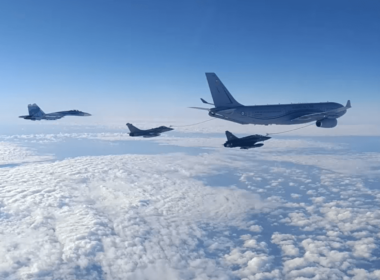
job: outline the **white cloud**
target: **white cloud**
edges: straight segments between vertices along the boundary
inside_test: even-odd
[[[371,153],[369,163],[364,162],[366,154],[336,155],[333,147],[330,154],[324,154],[327,160],[306,159],[314,156],[302,155],[309,143],[292,142],[295,146],[306,147],[286,153],[280,148],[272,152],[258,150],[253,153],[223,149],[211,150],[197,156],[178,154],[151,156],[120,156],[86,157],[47,163],[36,163],[12,169],[0,169],[0,241],[0,254],[7,257],[0,260],[0,276],[14,276],[19,279],[48,277],[57,278],[62,275],[71,275],[69,279],[183,279],[304,279],[377,279],[379,272],[375,270],[380,226],[380,211],[376,201],[380,196],[379,190],[367,187],[365,178],[370,178],[375,185],[377,177],[366,177],[365,167],[376,167],[380,155]],[[198,178],[209,175],[223,176],[226,167],[236,178],[236,186],[222,187],[209,187]],[[195,139],[191,145],[180,139],[167,137],[159,140],[166,143],[179,141],[175,145],[201,146],[203,138]],[[332,163],[338,164],[345,159],[358,167],[354,174]],[[112,141],[120,136],[110,134],[104,137]],[[361,269],[364,260],[372,269]],[[254,193],[260,192],[268,198],[264,200]],[[282,162],[295,162],[291,169]],[[26,154],[37,156],[24,148]],[[84,138],[99,137],[98,133]],[[234,187],[244,185],[247,190]],[[314,168],[303,168],[305,164]],[[260,212],[261,218],[255,215]]]
[[[18,145],[6,142],[0,142],[0,167],[3,165],[11,165],[15,164],[28,163],[40,161],[44,161],[53,159],[53,157],[51,156],[43,156],[37,155],[32,151],[29,149],[19,146]]]
[[[341,173],[347,175],[373,175],[380,176],[380,155],[377,153],[355,154],[332,154],[327,156],[323,154],[313,154],[313,156],[300,154],[290,152],[286,154],[271,154],[267,155],[266,159],[268,160],[290,162],[303,165],[312,165],[320,168],[327,169],[332,171]]]
[[[264,229],[260,226],[258,225],[253,225],[249,227],[249,230],[253,232],[260,232]]]
[[[298,256],[299,254],[299,249],[294,245],[296,240],[295,237],[289,234],[281,234],[277,232],[272,235],[272,243],[279,245],[281,248],[283,257],[284,256]]]
[[[347,243],[348,245],[353,247],[353,252],[354,256],[358,257],[367,258],[371,258],[372,256],[372,252],[376,247],[374,238],[370,237],[366,238],[363,238],[359,240],[355,241],[348,241]]]
[[[107,141],[154,141],[166,145],[170,145],[186,147],[196,147],[219,148],[226,150],[223,146],[223,144],[226,140],[224,133],[217,132],[220,136],[209,136],[205,137],[204,135],[195,137],[191,135],[179,136],[173,136],[173,133],[168,133],[156,138],[152,138],[130,137],[127,128],[124,132],[66,132],[43,134],[30,134],[8,135],[0,135],[0,139],[4,141],[29,142],[34,143],[44,143],[57,142],[69,139],[93,139]],[[315,148],[327,150],[341,150],[345,146],[333,143],[310,140],[306,138],[300,139],[282,139],[274,137],[265,143],[265,148],[259,149],[255,149],[256,153],[276,152],[286,150],[306,149]],[[251,134],[249,133],[245,133],[239,136],[246,136]],[[233,151],[238,149],[229,149]],[[257,134],[257,132],[253,133],[252,134]]]
[[[190,278],[205,279],[213,278],[228,279],[232,272],[222,265],[220,260],[207,257],[207,247],[200,247],[200,240],[211,243],[207,236],[209,230],[222,232],[216,237],[222,239],[223,231],[232,226],[248,229],[245,219],[250,214],[270,209],[272,205],[251,192],[235,188],[209,187],[192,177],[216,172],[219,167],[228,166],[228,161],[220,159],[217,155],[203,155],[195,157],[178,154],[166,156],[114,156],[78,158],[55,162],[22,166],[11,171],[0,170],[0,195],[1,215],[7,218],[1,220],[0,254],[7,257],[0,260],[0,274],[20,278],[58,277],[58,275],[67,275],[73,279],[87,279],[104,277],[108,279],[149,279],[154,275],[161,279],[186,279]],[[261,269],[266,266],[257,260],[252,260],[251,270]],[[223,247],[216,248],[212,251],[222,255]]]
[[[376,270],[372,272],[369,272],[363,269],[354,269],[350,271],[349,270],[349,274],[354,276],[350,279],[357,280],[376,280],[380,279],[380,270]]]
[[[242,279],[256,280],[263,279],[281,279],[281,272],[277,269],[273,269],[273,256],[269,256],[264,252],[259,252],[251,250],[251,248],[237,248],[232,250],[229,254],[225,255],[225,263],[231,266],[239,266],[240,268],[234,271],[235,275]]]

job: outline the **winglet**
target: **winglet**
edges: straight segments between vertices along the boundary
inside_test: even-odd
[[[351,108],[351,104],[350,100],[348,100],[346,106],[344,107],[348,108]]]
[[[213,103],[210,103],[206,101],[202,98],[200,98],[203,103],[205,104],[214,105]]]

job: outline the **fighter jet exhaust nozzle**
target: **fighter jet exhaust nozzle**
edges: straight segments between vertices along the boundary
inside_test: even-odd
[[[331,119],[325,118],[327,119],[323,119],[316,122],[316,126],[318,127],[325,128],[332,128],[336,126],[337,126],[337,119]]]

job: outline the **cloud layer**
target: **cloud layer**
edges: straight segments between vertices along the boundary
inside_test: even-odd
[[[209,249],[202,247],[203,243],[213,243],[207,236],[208,232],[227,230],[231,226],[245,228],[247,215],[264,211],[273,207],[273,203],[262,201],[259,196],[245,190],[233,188],[213,188],[204,185],[192,176],[216,172],[215,168],[229,165],[214,156],[189,157],[183,162],[184,155],[167,156],[115,156],[80,158],[51,163],[28,165],[0,171],[1,187],[1,238],[0,255],[5,256],[0,262],[0,273],[1,277],[33,278],[46,276],[56,278],[63,275],[76,279],[159,279],[220,278],[227,278],[231,273],[216,259],[209,257]],[[220,162],[220,165],[208,165],[210,161]],[[210,251],[218,252],[215,245]]]
[[[6,142],[0,142],[0,167],[5,167],[11,165],[15,165],[23,163],[31,163],[33,162],[50,160],[54,157],[50,156],[44,156],[38,155],[34,152],[29,149],[12,143]]]
[[[379,279],[380,273],[377,263],[379,258],[380,198],[378,168],[379,154],[352,154],[333,144],[299,140],[274,141],[270,149],[251,152],[220,150],[210,138],[195,138],[189,139],[168,137],[159,139],[161,144],[188,147],[208,143],[210,149],[201,154],[133,155],[81,157],[52,162],[35,162],[47,159],[23,147],[4,142],[0,146],[3,152],[3,164],[28,162],[28,164],[0,169],[0,257],[0,278],[17,279],[330,279]],[[104,134],[105,140],[115,141],[115,135]],[[83,140],[97,138],[97,135],[81,135]],[[61,137],[41,136],[40,139],[65,139]],[[323,156],[312,153],[313,149],[323,150]]]

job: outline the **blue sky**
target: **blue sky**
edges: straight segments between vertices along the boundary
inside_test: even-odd
[[[328,101],[345,102],[349,97],[360,111],[380,101],[380,2],[373,1],[144,1],[0,1],[0,94],[2,98],[0,115],[3,121],[13,121],[14,117],[25,113],[27,103],[36,102],[46,111],[76,108],[102,116],[137,116],[178,114],[188,106],[199,105],[199,97],[210,98],[204,72],[215,71],[239,101],[246,104]]]

